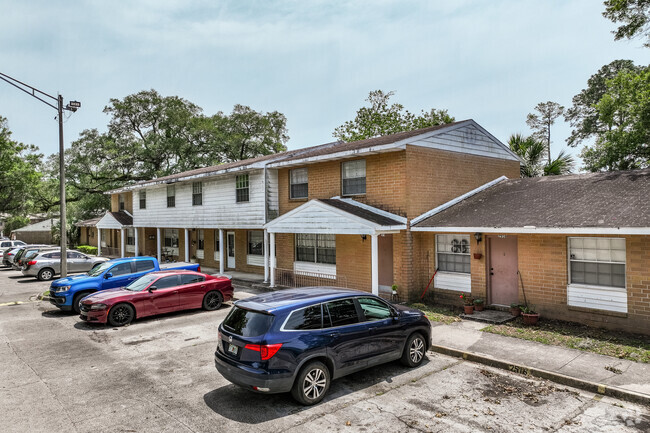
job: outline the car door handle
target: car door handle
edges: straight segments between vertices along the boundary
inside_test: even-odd
[[[205,285],[201,285],[200,287],[201,289],[205,288]]]
[[[330,333],[329,336],[335,338],[339,337],[340,335],[340,333],[336,332],[332,333]]]

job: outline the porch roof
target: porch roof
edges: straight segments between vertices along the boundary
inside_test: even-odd
[[[124,211],[117,212],[108,212],[96,223],[96,227],[102,229],[120,229],[125,227],[129,227],[133,226],[133,218],[128,212]]]
[[[270,233],[301,233],[324,234],[378,234],[406,230],[406,218],[353,200],[335,197],[331,199],[318,199],[312,200],[266,224],[264,228]]]

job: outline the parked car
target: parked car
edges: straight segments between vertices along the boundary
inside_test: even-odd
[[[122,288],[107,290],[87,296],[81,300],[80,318],[88,322],[108,323],[112,326],[123,326],[131,323],[134,319],[176,311],[201,308],[208,310],[214,310],[219,309],[224,301],[232,300],[233,290],[230,278],[222,276],[213,276],[191,271],[160,271],[146,274]]]
[[[22,273],[26,276],[33,276],[42,281],[53,279],[55,275],[59,275],[61,268],[61,249],[47,250],[48,249],[26,254],[22,257]],[[109,260],[106,258],[89,256],[74,250],[69,250],[66,255],[67,257],[67,270],[71,273],[87,272],[95,266]]]
[[[25,246],[25,242],[17,240],[4,240],[0,242],[0,261],[4,266],[8,266],[5,264],[4,255],[17,247]]]
[[[99,291],[126,286],[143,275],[160,270],[188,270],[200,272],[200,266],[196,264],[180,262],[160,265],[155,257],[141,256],[139,257],[120,258],[106,261],[91,269],[88,273],[55,280],[51,283],[49,299],[52,304],[65,311],[80,313],[80,300],[89,294]]]
[[[5,267],[11,267],[11,264],[13,260],[13,256],[19,251],[21,247],[9,247],[8,249],[4,250],[2,260],[2,265]]]
[[[408,367],[420,366],[431,343],[431,324],[422,311],[390,303],[369,293],[335,288],[311,287],[274,292],[237,301],[219,328],[215,362],[216,368],[227,380],[248,390],[263,393],[290,392],[297,401],[306,405],[318,403],[325,395],[332,380],[369,367],[399,359]]]
[[[45,246],[33,246],[25,247],[15,255],[12,265],[13,270],[23,270],[29,260],[40,252],[51,252],[55,251],[60,250],[60,247],[47,245]]]
[[[14,248],[16,249],[10,251],[3,259],[3,264],[5,258],[8,266],[13,268],[16,262],[24,253],[27,248],[44,247],[48,245],[25,245]]]

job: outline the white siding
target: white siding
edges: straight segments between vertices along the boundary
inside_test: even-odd
[[[627,292],[625,288],[604,287],[580,285],[576,284],[572,284],[567,286],[567,301],[569,306],[573,306],[618,312],[627,313]]]
[[[268,213],[268,222],[279,216],[279,205],[278,182],[278,170],[274,169],[267,169],[267,191]]]
[[[420,146],[444,150],[497,158],[516,160],[516,158],[510,153],[498,142],[475,126],[470,124],[457,128],[445,133],[440,133],[428,138],[417,140],[411,144]]]
[[[274,222],[271,231],[278,233],[309,233],[332,234],[370,234],[374,233],[373,228],[362,224],[352,218],[347,218],[342,215],[333,211],[317,205],[311,205],[290,216],[284,216],[279,220]]]
[[[308,275],[313,274],[319,274],[319,276],[329,277],[336,278],[336,265],[326,264],[322,264],[307,262],[294,262],[294,272]]]
[[[471,292],[471,276],[472,275],[468,274],[445,272],[438,272],[434,279],[434,287],[442,289],[452,290],[466,292]]]
[[[264,206],[263,171],[249,172],[249,202],[236,203],[235,188],[235,174],[203,180],[203,206],[192,206],[192,182],[182,183],[176,183],[176,199],[174,208],[167,208],[166,184],[147,188],[147,209],[139,209],[135,202],[139,194],[133,194],[134,200],[134,210],[133,215],[134,225],[140,227],[150,227],[173,228],[179,227],[196,228],[216,228],[220,227],[234,229],[260,228],[264,223]]]

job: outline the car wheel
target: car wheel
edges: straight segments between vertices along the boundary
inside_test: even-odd
[[[315,361],[308,364],[301,370],[291,391],[293,398],[300,403],[304,405],[312,405],[321,401],[324,397],[330,386],[330,374],[328,369],[322,362]]]
[[[82,299],[90,294],[90,292],[83,292],[85,293],[80,293],[74,296],[72,306],[73,310],[76,314],[80,314],[81,308],[81,301]]]
[[[111,308],[108,316],[108,320],[111,326],[117,327],[126,325],[130,323],[133,319],[135,315],[134,309],[131,305],[124,303],[120,303]]]
[[[402,364],[409,367],[415,367],[419,366],[422,362],[424,358],[426,351],[426,344],[424,339],[420,333],[414,333],[408,338],[401,360]]]
[[[38,272],[37,277],[40,281],[44,281],[52,279],[54,277],[54,273],[52,269],[48,268],[43,268]]]
[[[204,297],[202,306],[204,310],[210,311],[219,309],[221,306],[223,301],[223,297],[221,293],[217,291],[209,291]]]

